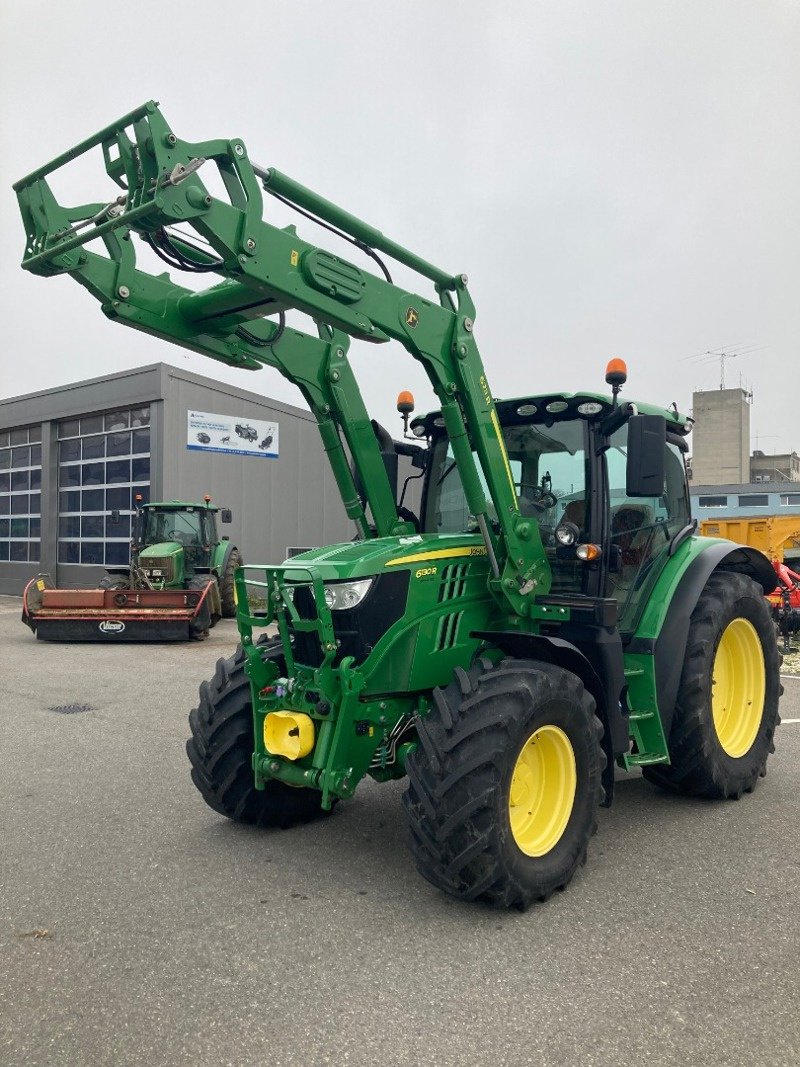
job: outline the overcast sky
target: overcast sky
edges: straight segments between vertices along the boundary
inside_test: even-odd
[[[752,441],[767,452],[800,449],[800,424],[796,404],[800,337],[800,6],[792,0],[658,2],[340,2],[149,2],[0,0],[0,293],[4,334],[0,355],[0,396],[10,396],[161,360],[286,401],[303,403],[298,392],[274,371],[239,372],[105,320],[96,302],[69,278],[41,279],[19,270],[24,236],[10,183],[150,97],[159,100],[175,132],[187,139],[242,136],[253,159],[282,169],[448,271],[467,273],[477,309],[476,336],[497,397],[553,390],[604,389],[603,370],[610,355],[628,360],[628,396],[690,409],[692,389],[719,385],[719,365],[689,358],[706,350],[751,351],[726,365],[727,384],[753,387]],[[434,405],[423,371],[400,348],[353,344],[353,354],[368,407],[397,433],[396,393],[411,387],[422,411]],[[99,171],[78,188],[75,202],[104,199],[109,179]],[[299,218],[298,232],[314,242],[323,235]],[[268,201],[269,219],[290,221]]]

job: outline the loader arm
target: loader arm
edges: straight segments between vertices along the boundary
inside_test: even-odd
[[[475,310],[463,275],[452,276],[389,240],[378,231],[277,171],[252,164],[241,139],[189,143],[176,137],[155,103],[148,102],[15,184],[27,236],[23,268],[42,275],[70,274],[90,291],[108,317],[233,366],[252,369],[271,365],[299,387],[316,418],[346,511],[366,538],[371,532],[342,444],[343,437],[358,471],[378,537],[411,530],[400,522],[375,433],[347,358],[350,337],[374,343],[396,340],[422,364],[437,396],[469,506],[478,523],[492,567],[491,590],[517,614],[530,614],[534,594],[548,593],[551,577],[536,523],[522,518],[493,400],[474,335]],[[263,190],[335,227],[362,250],[380,250],[434,283],[437,300],[420,296],[299,238],[293,226],[278,228],[263,219]],[[107,174],[123,190],[115,199],[70,207],[57,202],[46,177],[78,156],[100,146]],[[176,270],[219,275],[221,282],[199,292],[175,283],[167,272],[156,276],[138,269],[132,234],[145,241]],[[285,325],[286,310],[306,313],[316,325],[317,337]],[[211,195],[202,177],[216,167],[228,199]],[[87,247],[101,238],[105,253]]]

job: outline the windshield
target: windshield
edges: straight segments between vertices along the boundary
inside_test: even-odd
[[[549,427],[529,423],[503,427],[503,433],[521,514],[536,519],[541,526],[554,528],[565,517],[580,527],[584,524],[585,481],[584,425],[582,421],[564,421]],[[475,519],[469,511],[461,481],[448,440],[441,437],[434,445],[426,504],[424,528],[426,532],[439,533],[473,532],[477,530]],[[479,466],[479,470],[488,501],[489,495]],[[495,518],[492,505],[489,500],[489,515]]]
[[[159,508],[146,510],[144,517],[143,544],[150,545],[165,542],[176,542],[185,547],[201,547],[204,543],[200,512],[196,510],[177,510]]]
[[[586,460],[585,441],[587,430],[584,420],[565,420],[549,426],[531,423],[507,425],[502,429],[521,515],[537,522],[552,572],[552,590],[559,592],[581,592],[585,584],[588,568],[572,559],[562,559],[558,553],[554,535],[555,528],[562,520],[574,523],[583,535],[586,531]],[[447,438],[440,438],[434,445],[426,499],[424,531],[432,533],[461,533],[478,531],[477,521],[469,511],[460,477]],[[488,504],[489,516],[497,530],[497,520],[480,467],[478,467]]]

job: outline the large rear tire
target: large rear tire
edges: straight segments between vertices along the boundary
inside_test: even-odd
[[[200,684],[199,705],[189,715],[191,736],[185,748],[192,766],[191,777],[206,803],[216,812],[236,822],[283,828],[329,814],[320,807],[321,793],[315,789],[295,788],[274,780],[267,782],[265,790],[256,790],[251,761],[253,749],[253,722],[250,685],[245,670],[244,653],[240,645],[232,657],[218,660],[213,678]],[[283,657],[279,642],[269,642],[264,647],[263,656],[281,662]]]
[[[238,548],[232,548],[222,574],[219,579],[219,585],[222,604],[222,616],[226,618],[235,617],[236,613],[236,608],[234,582],[236,568],[242,565],[243,561]]]
[[[765,776],[768,756],[774,751],[774,732],[779,721],[778,704],[782,689],[779,676],[781,659],[769,607],[760,586],[740,573],[719,571],[711,575],[691,616],[683,669],[668,744],[672,764],[643,767],[643,777],[665,789],[691,795],[739,799],[743,792],[752,792],[760,776]]]
[[[549,663],[506,659],[496,666],[483,659],[469,672],[457,668],[452,684],[434,691],[431,712],[418,724],[419,746],[408,760],[409,785],[404,797],[410,846],[420,872],[426,879],[449,894],[467,900],[481,900],[498,907],[526,907],[535,900],[545,900],[556,890],[563,890],[586,859],[588,842],[597,829],[596,811],[604,796],[600,778],[606,761],[601,744],[603,728],[595,713],[595,704],[577,676]]]

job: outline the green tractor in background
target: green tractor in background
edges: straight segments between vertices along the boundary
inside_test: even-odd
[[[518,353],[530,381],[517,399],[496,400],[477,346],[467,277],[435,266],[274,168],[255,165],[240,138],[189,143],[176,137],[156,104],[150,101],[15,184],[27,235],[22,267],[40,275],[68,273],[97,298],[107,317],[241,369],[273,367],[298,386],[315,418],[345,509],[357,527],[358,540],[309,551],[278,566],[238,567],[235,578],[241,647],[202,685],[187,747],[195,784],[209,807],[233,821],[285,827],[318,816],[354,793],[360,781],[407,778],[404,808],[411,851],[424,878],[455,897],[523,908],[564,888],[585,861],[599,806],[613,801],[616,768],[636,769],[665,790],[723,799],[751,792],[765,772],[778,721],[780,657],[765,595],[777,584],[770,562],[762,553],[723,539],[698,537],[691,514],[684,458],[692,421],[674,409],[619,400],[627,369],[617,360],[606,368],[610,394],[545,389],[534,356]],[[351,337],[366,343],[375,360],[386,342],[395,341],[424,367],[439,409],[410,423],[412,442],[396,443],[370,419],[347,355]],[[46,176],[98,145],[119,194],[91,204],[61,205]],[[378,262],[380,275],[263,220],[264,192],[314,218]],[[134,236],[175,271],[216,273],[222,280],[201,291],[137,267]],[[394,484],[401,454],[423,473],[421,507],[413,514]],[[434,284],[427,297],[394,282],[378,251]],[[512,278],[521,315],[530,316],[530,279]],[[287,310],[314,322],[316,335],[286,325]],[[221,198],[203,180],[208,171],[226,187]],[[398,406],[408,425],[412,399],[401,396]],[[153,544],[149,558],[164,561],[164,549]]]
[[[133,522],[130,566],[126,568],[109,567],[98,585],[103,589],[128,590],[204,589],[211,576],[216,580],[210,591],[210,610],[212,625],[221,617],[234,617],[236,613],[234,578],[236,568],[243,563],[240,551],[226,536],[218,537],[217,514],[224,525],[232,522],[232,511],[212,506],[207,496],[202,504],[173,501],[139,504]],[[119,521],[119,512],[111,512],[111,522]]]

